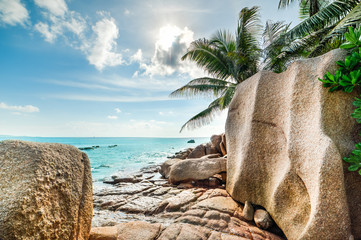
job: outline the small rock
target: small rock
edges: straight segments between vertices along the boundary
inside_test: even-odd
[[[90,235],[89,240],[117,240],[117,227],[115,226],[111,226],[113,227],[100,227],[92,228],[90,232]]]
[[[251,221],[253,220],[254,216],[254,209],[251,203],[247,201],[246,200],[243,210],[243,216],[246,220]]]
[[[161,166],[159,172],[164,178],[169,178],[169,173],[172,166],[173,165],[183,160],[178,158],[177,158],[174,158],[170,159],[164,162]]]
[[[267,229],[273,225],[273,221],[271,217],[268,212],[262,209],[257,209],[254,214],[254,220],[257,226],[263,229]]]
[[[182,183],[177,186],[178,189],[186,189],[193,188],[194,187],[192,183],[193,182],[184,182],[186,183]]]
[[[191,152],[187,158],[198,158],[202,157],[206,155],[206,148],[204,144],[200,144],[202,145],[199,145]]]
[[[180,161],[174,164],[170,169],[169,175],[169,179],[171,183],[176,183],[191,180],[202,180],[207,179],[215,174],[226,171],[227,167],[226,168],[227,160],[223,158],[200,158],[196,159],[188,159]]]
[[[158,235],[161,229],[161,225],[158,223],[151,224],[146,222],[140,221],[133,221],[135,222],[131,222],[120,224],[116,226],[118,231],[118,233],[117,240],[151,240],[155,239]]]

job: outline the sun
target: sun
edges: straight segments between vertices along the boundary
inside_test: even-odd
[[[173,43],[179,35],[181,35],[182,30],[176,26],[175,26],[168,25],[161,28],[160,27],[158,40],[157,42],[159,47],[160,47],[164,50],[168,51],[171,47]]]

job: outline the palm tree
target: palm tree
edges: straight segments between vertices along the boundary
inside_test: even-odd
[[[329,0],[301,0],[299,1],[300,11],[300,18],[303,19],[310,17],[317,13],[320,9],[326,6],[329,2]],[[284,8],[294,1],[295,0],[279,0],[279,3],[278,8]]]
[[[344,40],[343,37],[349,26],[356,27],[361,24],[361,0],[334,0],[326,6],[322,8],[316,13],[299,24],[290,30],[276,41],[278,45],[284,44],[284,46],[291,46],[291,52],[301,52],[305,53],[304,56],[313,57],[323,54],[328,51],[339,47]],[[287,51],[282,55],[287,57]]]
[[[257,37],[260,29],[259,10],[258,6],[250,8],[243,8],[240,12],[235,36],[228,31],[222,30],[217,31],[210,39],[200,39],[192,42],[187,52],[182,58],[182,60],[189,60],[193,61],[207,73],[208,77],[197,78],[192,80],[187,84],[171,93],[171,97],[201,95],[212,96],[215,98],[206,109],[202,111],[190,119],[182,126],[181,131],[186,127],[190,129],[202,126],[211,122],[216,114],[227,108],[231,101],[237,85],[257,72],[260,55],[260,48],[258,44]]]

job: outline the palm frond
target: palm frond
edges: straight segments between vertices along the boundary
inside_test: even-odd
[[[279,3],[278,8],[284,8],[290,4],[290,3],[294,1],[295,0],[280,0]]]
[[[236,44],[234,36],[228,31],[226,30],[219,30],[211,37],[209,43],[212,45],[214,45],[219,49],[226,54],[230,52],[231,52],[235,51],[236,47]]]
[[[228,87],[227,85],[221,84],[213,84],[209,82],[207,84],[205,83],[196,84],[192,83],[192,84],[189,83],[178,89],[174,91],[170,94],[170,97],[176,97],[183,96],[190,97],[194,96],[199,95],[207,97],[212,97],[216,96],[217,97],[221,95]]]
[[[226,79],[232,74],[229,70],[229,65],[232,64],[229,58],[222,52],[218,49],[211,45],[208,40],[204,39],[200,39],[191,43],[191,44],[186,54],[182,58],[182,60],[188,59],[195,62],[195,63],[209,74],[214,76],[220,79]]]
[[[192,130],[208,124],[212,121],[217,113],[221,112],[221,108],[219,104],[219,102],[220,98],[218,98],[212,102],[207,108],[191,118],[181,127],[180,132],[181,132],[186,128],[190,130]]]
[[[287,31],[290,25],[291,24],[286,24],[282,21],[273,22],[269,20],[266,23],[262,36],[263,43],[263,47],[266,48],[272,44],[275,40],[279,39],[279,37]]]
[[[356,7],[360,0],[334,0],[334,1],[322,9],[311,17],[305,20],[290,30],[285,36],[289,39],[294,39],[302,37],[315,31],[317,31],[327,26],[332,25],[338,22],[348,14],[355,7]]]

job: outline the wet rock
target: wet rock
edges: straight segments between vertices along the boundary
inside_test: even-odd
[[[251,221],[253,220],[254,216],[254,209],[251,203],[247,201],[246,200],[243,210],[243,216],[246,220]]]
[[[273,221],[271,217],[268,212],[262,209],[257,209],[254,214],[254,220],[257,226],[263,229],[267,229],[271,227],[273,225]]]

